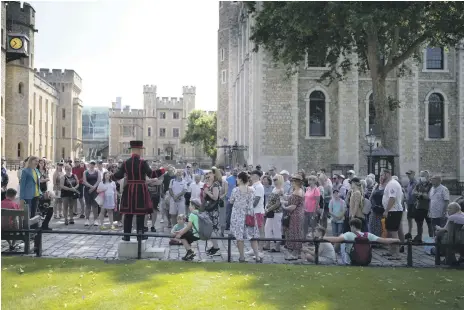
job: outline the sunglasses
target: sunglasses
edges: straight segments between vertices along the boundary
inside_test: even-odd
[[[279,181],[277,179],[273,179],[274,182]]]

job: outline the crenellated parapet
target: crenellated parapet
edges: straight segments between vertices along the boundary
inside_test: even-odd
[[[110,118],[113,117],[133,117],[144,116],[144,110],[142,109],[122,109],[124,110],[110,108],[109,110],[109,114]]]
[[[184,96],[186,94],[195,95],[196,93],[196,87],[194,86],[183,86],[183,92]]]
[[[152,93],[156,94],[157,90],[157,89],[156,85],[144,85],[143,88],[143,93]]]
[[[35,10],[30,4],[26,2],[22,3],[19,1],[6,1],[7,7],[7,31],[24,33],[28,33],[24,30],[27,28],[34,29],[35,21]]]
[[[41,68],[39,69],[35,69],[36,74],[48,81],[50,83],[71,83],[75,85],[78,89],[82,90],[82,80],[80,76],[73,70],[69,69],[55,69]]]

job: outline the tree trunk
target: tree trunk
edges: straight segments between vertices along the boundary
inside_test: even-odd
[[[392,130],[395,123],[393,117],[397,111],[391,111],[387,97],[386,90],[386,79],[383,77],[372,78],[373,90],[373,96],[375,112],[375,122],[378,127],[379,132],[382,146],[396,152],[395,136],[396,138],[396,130]]]

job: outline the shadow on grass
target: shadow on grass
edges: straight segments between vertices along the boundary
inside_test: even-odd
[[[231,289],[238,292],[251,292],[256,305],[268,305],[278,309],[301,308],[326,310],[345,309],[410,309],[414,302],[423,309],[429,309],[434,303],[429,303],[427,295],[433,291],[447,291],[450,296],[462,295],[462,287],[464,287],[464,274],[454,274],[448,270],[427,270],[383,268],[367,268],[323,266],[262,265],[254,264],[208,263],[163,262],[153,261],[120,261],[116,264],[95,260],[18,257],[2,257],[2,266],[8,268],[4,271],[13,275],[41,273],[53,268],[53,273],[64,276],[74,273],[103,273],[113,280],[115,286],[135,284],[141,288],[149,287],[155,291],[165,285],[183,280],[183,275],[198,273],[198,278],[194,277],[193,283],[202,282],[212,282],[222,286],[234,282],[239,284],[231,285]],[[236,302],[244,307],[250,306],[249,299],[237,297]],[[412,297],[411,288],[416,292],[423,292],[424,299],[420,300]],[[217,299],[217,303],[221,305],[221,296],[212,296]],[[229,292],[227,298],[235,298],[233,292]],[[403,307],[397,302],[406,302]],[[440,296],[441,301],[448,297]]]

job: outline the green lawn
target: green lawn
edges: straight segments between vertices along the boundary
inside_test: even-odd
[[[139,261],[106,263],[102,261],[20,257],[3,257],[2,262],[2,309],[128,309],[267,309],[307,309],[328,310],[421,309],[464,309],[464,272],[455,270],[372,268],[238,264],[216,263],[191,263]]]

